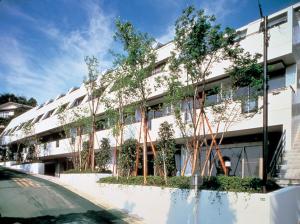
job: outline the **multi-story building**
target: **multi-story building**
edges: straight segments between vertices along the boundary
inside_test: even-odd
[[[300,121],[300,90],[299,86],[300,82],[299,60],[300,56],[300,4],[298,3],[269,16],[269,39],[268,62],[271,66],[269,72],[269,90],[268,94],[269,102],[268,120],[269,126],[269,154],[270,160],[280,158],[283,154],[283,159],[280,168],[280,174],[282,178],[295,179],[300,179],[300,131],[299,127]],[[46,165],[46,172],[56,172],[60,169],[67,169],[73,150],[72,144],[77,141],[75,130],[72,138],[66,138],[62,131],[62,123],[58,116],[58,111],[62,106],[70,113],[79,108],[89,108],[89,99],[84,83],[78,88],[71,88],[68,92],[48,101],[44,104],[34,108],[12,120],[2,134],[5,144],[12,147],[25,138],[32,136],[39,138],[38,151],[39,157]],[[221,146],[222,154],[230,158],[231,162],[231,168],[230,175],[251,176],[262,176],[262,130],[263,120],[261,111],[253,114],[253,116],[243,116],[262,107],[263,97],[259,97],[253,103],[249,97],[249,102],[239,105],[238,112],[244,117],[232,123],[227,131]],[[148,119],[151,140],[155,143],[157,141],[160,124],[165,121],[173,124],[178,149],[175,156],[177,172],[181,170],[187,155],[180,131],[175,124],[175,120],[170,108],[163,105],[164,87],[154,89],[153,84],[158,76],[168,75],[167,69],[161,69],[166,62],[174,48],[174,44],[171,42],[157,48],[157,67],[152,76],[148,77],[152,92],[148,99],[149,108]],[[253,54],[263,52],[262,20],[257,20],[238,29],[241,47]],[[211,75],[206,79],[208,86],[218,86],[225,89],[228,78],[224,70],[229,64],[224,62],[213,66]],[[140,117],[137,111],[135,115],[127,119],[123,138],[139,138]],[[110,139],[111,146],[114,147],[116,142],[109,127],[105,125],[99,125],[96,133],[98,140],[105,137]],[[206,99],[215,105],[221,101],[219,95],[210,95]],[[149,145],[148,157],[149,161],[149,173],[153,174],[153,167],[151,163],[153,156]],[[100,105],[97,111],[97,117],[104,120],[104,106]],[[32,130],[29,134],[22,132],[22,126],[29,123],[32,125]],[[186,174],[191,174],[191,165],[187,164]],[[182,113],[188,123],[189,118],[183,108]],[[208,114],[209,119],[213,119],[213,114]],[[250,91],[244,91],[245,97]],[[233,97],[231,92],[228,97]],[[96,141],[96,151],[98,146]]]
[[[0,119],[1,117],[3,121],[10,119],[13,117],[18,115],[30,109],[32,109],[32,107],[27,105],[17,103],[13,102],[8,102],[0,105]],[[4,130],[5,126],[4,124],[0,124],[0,133]]]

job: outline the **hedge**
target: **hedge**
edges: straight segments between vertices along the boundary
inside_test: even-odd
[[[80,170],[76,169],[71,169],[61,172],[65,174],[69,174],[84,173],[111,173],[111,171],[107,170],[109,171],[102,171],[104,170],[100,171],[96,170],[96,168],[93,172],[91,169],[83,170],[85,169]]]
[[[263,187],[263,183],[261,179],[252,177],[248,177],[244,178],[231,176],[218,176],[216,177],[207,177],[203,179],[203,183],[199,187],[199,189],[206,190],[226,191],[243,192],[262,192]],[[191,177],[184,177],[178,176],[172,177],[168,177],[166,185],[164,177],[154,176],[147,176],[147,185],[150,186],[171,187],[172,188],[189,189],[194,188]],[[143,185],[143,176],[131,176],[129,177],[108,177],[102,178],[97,182],[102,183],[116,184],[131,185]],[[267,190],[270,191],[276,190],[280,188],[275,182],[270,180],[267,184]]]

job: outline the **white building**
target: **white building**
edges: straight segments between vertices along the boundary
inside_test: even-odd
[[[268,62],[273,65],[269,73],[269,119],[270,159],[278,152],[277,147],[285,151],[280,173],[282,178],[293,179],[300,179],[300,131],[298,127],[300,123],[300,66],[299,62],[300,54],[300,2],[269,16],[269,32],[270,38],[269,43]],[[67,169],[69,159],[74,149],[71,143],[79,138],[74,135],[73,139],[64,138],[62,134],[62,124],[57,114],[58,109],[63,106],[71,113],[78,108],[88,108],[89,101],[84,83],[78,88],[72,88],[65,94],[60,95],[40,106],[34,108],[12,120],[2,134],[2,140],[4,144],[12,147],[21,140],[29,136],[36,136],[42,142],[38,145],[39,157],[46,165],[46,172],[51,173],[58,172],[59,169]],[[250,176],[262,176],[262,113],[257,113],[253,116],[242,119],[233,123],[229,128],[222,145],[222,154],[231,158],[231,175]],[[168,109],[154,109],[163,102],[164,88],[156,89],[150,85],[153,91],[149,99],[149,104],[153,109],[149,119],[151,140],[155,143],[160,124],[165,121],[175,124],[174,117]],[[261,31],[262,21],[258,20],[238,29],[241,39],[240,43],[243,48],[251,53],[263,53],[263,35]],[[171,42],[157,48],[157,72],[148,78],[150,83],[154,83],[157,76],[168,75],[168,71],[160,71],[159,67],[164,64],[174,46]],[[226,77],[224,69],[229,64],[225,63],[215,64],[211,74],[206,81],[212,85],[226,86]],[[176,167],[179,172],[182,168],[186,155],[182,141],[182,137],[178,128],[174,125],[178,148],[176,156]],[[139,122],[137,117],[128,121],[125,130],[125,139],[132,137],[138,139]],[[262,106],[262,97],[258,97],[258,101],[239,106],[239,112],[243,115]],[[116,145],[111,129],[100,126],[97,131],[97,139],[109,138],[111,145]],[[30,123],[32,128],[30,133],[24,133],[21,126]],[[100,119],[104,112],[104,107],[100,106],[97,112]],[[209,100],[218,104],[218,96],[211,96]],[[154,157],[149,147],[149,161]],[[153,168],[150,167],[149,174],[154,173]],[[187,175],[191,172],[188,164]]]
[[[3,120],[11,119],[11,118],[20,114],[26,111],[27,110],[32,109],[32,107],[27,105],[17,103],[13,102],[8,102],[0,105],[0,118],[5,119]],[[0,133],[4,130],[5,126],[2,124],[0,124]]]

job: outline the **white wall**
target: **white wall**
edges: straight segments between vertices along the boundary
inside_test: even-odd
[[[18,171],[34,174],[44,174],[44,163],[37,163],[19,164],[15,164],[15,162],[9,161],[7,162],[0,163],[0,165],[11,169],[20,170]]]
[[[196,195],[194,190],[186,190],[171,188],[164,188],[148,186],[133,186],[110,184],[101,184],[94,182],[99,178],[92,174],[62,174],[60,179],[63,184],[67,184],[87,195],[114,208],[127,211],[129,214],[141,217],[145,223],[153,223],[157,224],[164,223],[175,224],[190,223],[213,224],[217,223],[228,224],[253,224],[251,223],[260,224],[296,224],[300,216],[300,187],[289,187],[267,194],[258,194],[208,191],[206,190],[202,191]]]
[[[291,223],[299,224],[300,222],[300,188],[299,186],[297,187],[289,187],[276,192],[272,193],[272,197],[270,197],[270,205],[271,203],[270,210],[270,216],[271,222],[269,223],[276,224],[280,224],[284,223],[288,224]]]

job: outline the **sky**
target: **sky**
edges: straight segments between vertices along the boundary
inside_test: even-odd
[[[99,70],[104,71],[110,68],[113,60],[110,51],[118,49],[118,44],[114,41],[113,36],[115,31],[114,22],[116,18],[133,23],[137,29],[143,32],[147,32],[159,42],[165,43],[171,40],[174,34],[174,24],[176,19],[185,7],[192,5],[203,9],[209,14],[215,14],[218,23],[234,28],[240,27],[260,18],[256,0],[0,0],[0,94],[9,92],[17,95],[36,98],[39,104],[62,93],[67,92],[72,86],[80,86],[87,72],[84,57],[89,56],[96,56],[99,61]],[[300,1],[298,0],[261,0],[262,9],[266,15],[277,11]]]

